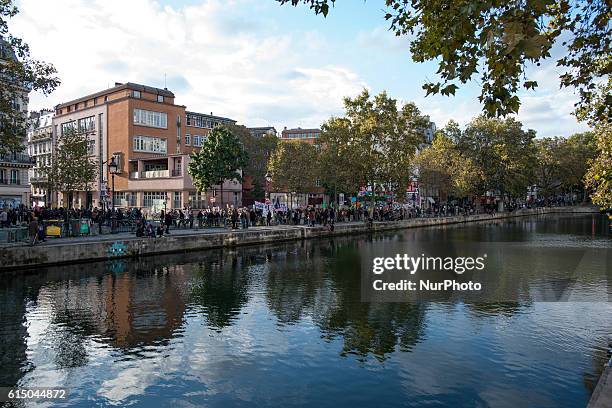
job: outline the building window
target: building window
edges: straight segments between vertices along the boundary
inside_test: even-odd
[[[11,170],[10,176],[11,175],[10,183],[13,184],[19,184],[19,171],[17,170]]]
[[[146,207],[152,207],[156,204],[161,204],[163,207],[164,201],[165,203],[167,197],[165,192],[149,192],[145,191],[144,193],[143,191],[143,206]]]
[[[6,183],[7,178],[6,177],[6,170],[4,169],[0,169],[0,183]]]
[[[151,127],[167,129],[167,114],[163,112],[157,112],[139,109],[134,109],[133,116],[133,122],[135,125],[139,125]]]
[[[315,186],[317,187],[321,187],[321,180],[317,178],[315,182]]]
[[[167,140],[162,138],[153,137],[145,136],[134,136],[133,141],[133,149],[134,151],[154,153],[167,153]]]
[[[67,112],[71,112],[71,107],[69,106],[67,106]]]
[[[95,131],[95,116],[93,116],[84,118],[78,120],[78,132],[81,133],[86,133],[90,132]]]
[[[132,95],[135,98],[141,98],[141,92],[137,90],[133,90]]]
[[[164,96],[162,95],[157,95],[157,102],[163,103],[164,101]]]
[[[76,130],[75,127],[75,122],[73,121],[69,121],[71,122],[66,122],[61,124],[61,135],[64,135],[70,132],[72,132]]]
[[[185,137],[185,145],[190,145],[191,143],[191,136],[190,134],[186,134]]]
[[[196,147],[200,147],[201,145],[201,136],[199,135],[194,135],[193,138],[193,146]]]
[[[173,208],[181,208],[181,192],[174,192],[174,197]]]
[[[84,107],[87,107],[88,105],[88,101],[84,101]]]
[[[108,96],[104,96],[104,102],[107,102],[108,100]]]

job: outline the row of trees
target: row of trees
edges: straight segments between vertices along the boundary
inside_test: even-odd
[[[482,196],[489,192],[508,199],[524,199],[529,187],[537,186],[539,197],[549,198],[563,193],[584,192],[593,185],[589,165],[606,172],[610,163],[596,158],[598,154],[598,138],[594,132],[578,133],[567,138],[557,137],[536,139],[536,131],[524,129],[520,122],[512,118],[489,118],[483,115],[475,118],[463,130],[453,120],[436,133],[431,145],[424,145],[424,132],[430,122],[413,103],[399,105],[384,92],[372,97],[365,89],[358,97],[345,99],[345,116],[331,118],[323,124],[320,142],[317,146],[304,143],[282,143],[271,153],[268,168],[276,186],[280,186],[286,191],[306,192],[320,184],[333,196],[340,192],[352,194],[365,186],[374,186],[376,192],[383,190],[394,193],[400,201],[411,178],[417,177],[422,188],[443,199]]]
[[[420,182],[435,189],[445,196],[462,197],[473,195],[482,195],[489,191],[498,193],[502,196],[518,198],[524,197],[529,186],[538,186],[538,196],[546,198],[560,194],[579,190],[585,192],[584,178],[589,164],[596,156],[595,136],[591,132],[576,134],[566,138],[558,137],[535,139],[535,132],[531,130],[525,131],[519,122],[513,119],[489,119],[481,116],[475,119],[462,131],[455,122],[451,122],[437,134],[431,146],[424,149],[417,158],[416,167],[420,175]]]

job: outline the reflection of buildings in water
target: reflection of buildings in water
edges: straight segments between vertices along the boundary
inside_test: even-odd
[[[169,340],[177,328],[182,324],[185,305],[181,289],[186,279],[182,264],[176,266],[156,268],[145,272],[135,272],[116,275],[110,274],[82,280],[76,284],[72,281],[66,281],[42,288],[39,299],[48,301],[53,311],[54,324],[62,324],[76,332],[80,332],[85,336],[98,334],[115,347],[126,348],[141,344],[150,344]]]

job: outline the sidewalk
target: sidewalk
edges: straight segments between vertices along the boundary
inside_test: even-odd
[[[131,232],[123,232],[119,233],[98,235],[91,235],[76,237],[61,237],[63,238],[48,237],[45,242],[39,242],[34,246],[39,247],[48,247],[62,245],[115,241],[140,240],[154,239],[149,237],[136,237],[135,233]],[[230,233],[237,233],[253,231],[258,231],[310,228],[304,225],[295,226],[293,225],[277,225],[275,226],[259,226],[233,230],[231,228],[215,227],[210,227],[199,229],[195,228],[191,229],[170,229],[170,235],[164,234],[164,237],[202,236],[207,234]],[[18,242],[20,243],[0,244],[0,247],[18,247],[29,246],[28,242]],[[357,224],[356,223],[341,223],[336,225],[349,224]]]

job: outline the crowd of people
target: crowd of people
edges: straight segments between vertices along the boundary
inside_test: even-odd
[[[158,214],[143,211],[139,208],[121,209],[78,208],[66,209],[61,207],[52,209],[44,207],[29,208],[23,205],[16,208],[0,209],[0,228],[23,226],[27,226],[29,235],[33,243],[45,240],[45,222],[59,222],[69,228],[69,221],[76,219],[87,220],[93,231],[102,234],[104,226],[109,227],[110,232],[135,232],[138,237],[155,237],[171,234],[172,229],[191,229],[214,228],[246,229],[257,226],[296,225],[311,226],[324,226],[332,231],[336,222],[365,222],[402,220],[412,218],[457,216],[484,213],[494,214],[498,208],[498,203],[484,203],[477,208],[472,203],[441,203],[433,202],[425,209],[403,205],[378,205],[371,212],[367,202],[360,205],[320,208],[310,207],[291,209],[268,206],[263,209],[254,206],[244,207],[236,207],[228,205],[223,208],[192,209],[190,208],[163,210]],[[522,203],[514,202],[506,203],[503,211],[513,211],[517,209],[555,205],[564,205],[568,203],[541,199]]]

